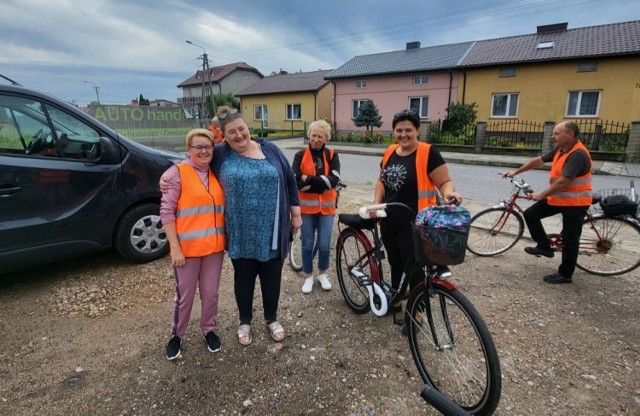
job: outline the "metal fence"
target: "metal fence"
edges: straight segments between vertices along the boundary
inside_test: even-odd
[[[539,123],[531,121],[510,119],[491,122],[487,123],[486,134],[484,144],[485,147],[489,147],[500,148],[505,147],[525,149],[541,149],[544,135],[544,123]]]
[[[475,142],[476,130],[477,125],[475,123],[457,127],[455,129],[449,126],[442,120],[436,120],[431,123],[429,134],[429,141],[434,144],[443,144],[457,146],[473,146]]]
[[[627,124],[605,120],[595,119],[579,119],[574,120],[580,129],[580,138],[589,150],[594,151],[617,152],[625,152],[629,140],[630,132],[630,124]]]

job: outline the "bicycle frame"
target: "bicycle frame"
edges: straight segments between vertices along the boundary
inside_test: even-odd
[[[369,299],[372,311],[378,316],[384,316],[387,312],[389,304],[394,304],[407,293],[410,277],[410,272],[419,266],[415,262],[405,265],[398,289],[394,289],[391,284],[384,280],[382,262],[385,258],[384,247],[379,234],[378,223],[370,230],[371,238],[362,230],[338,221],[339,237],[344,229],[349,228],[363,241],[364,253],[358,253],[358,257],[353,264],[357,264],[372,256],[374,263],[370,267],[372,276],[367,276],[363,273],[356,275],[359,271],[352,268],[347,271],[363,285],[367,287],[370,295]],[[428,288],[432,284],[442,285],[450,290],[456,289],[453,284],[438,278],[435,267],[429,265],[429,269],[422,267]],[[396,317],[395,309],[393,313],[393,322],[399,325],[404,321]],[[389,203],[384,206],[403,206],[408,209],[404,204],[396,203]],[[379,296],[380,304],[376,304],[377,299],[373,297],[374,293]],[[367,217],[361,212],[360,217]]]
[[[500,203],[494,206],[494,208],[505,208],[506,210],[499,220],[494,226],[491,231],[494,234],[501,232],[503,226],[505,225],[508,218],[513,212],[517,212],[523,216],[524,210],[518,205],[517,200],[520,199],[530,199],[527,194],[522,196],[523,188],[516,187],[516,191],[513,191],[509,199],[501,201]]]

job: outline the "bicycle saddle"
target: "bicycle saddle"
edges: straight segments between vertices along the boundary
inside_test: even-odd
[[[373,230],[376,225],[377,219],[372,218],[364,219],[357,214],[339,214],[338,218],[340,222],[346,225],[356,229],[360,229]]]

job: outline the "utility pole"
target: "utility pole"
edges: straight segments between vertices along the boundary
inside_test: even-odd
[[[207,52],[205,48],[190,41],[191,40],[186,40],[185,42],[194,46],[199,47],[203,50],[203,54],[201,57],[203,61],[202,68],[202,82],[201,105],[201,113],[200,117],[201,121],[201,125],[204,129],[208,124],[208,120],[205,121],[205,74],[207,75],[209,83],[209,92],[211,93],[210,71]]]
[[[92,88],[94,88],[96,93],[96,95],[97,103],[100,104],[99,94],[99,90],[100,88],[96,82],[90,81],[84,81],[84,83],[88,83],[93,84]]]

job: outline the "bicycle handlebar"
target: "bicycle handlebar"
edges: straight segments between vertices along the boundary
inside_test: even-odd
[[[516,176],[511,177],[505,176],[501,173],[499,172],[497,173],[501,175],[505,178],[509,178],[512,184],[517,188],[521,190],[526,194],[530,194],[534,192],[530,185],[527,184],[523,179]]]
[[[384,218],[388,215],[386,213],[387,203],[381,204],[376,204],[368,206],[363,206],[358,210],[358,214],[364,219],[370,219],[369,213],[375,211],[377,218]]]
[[[367,219],[371,218],[368,213],[375,211],[377,218],[383,218],[387,217],[386,209],[389,207],[399,207],[407,210],[411,212],[414,217],[416,214],[410,207],[403,203],[397,202],[388,202],[390,203],[375,204],[361,207],[358,211],[358,213],[363,219]],[[446,201],[447,205],[458,204],[454,197]]]

